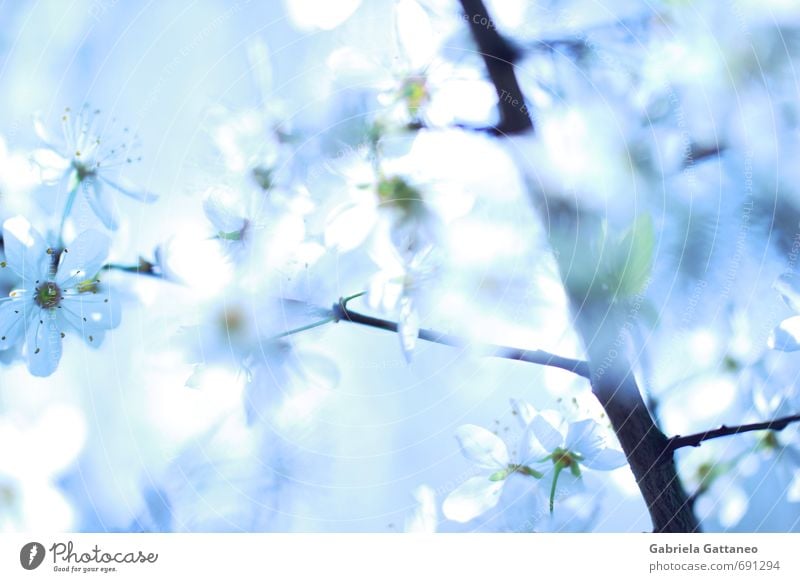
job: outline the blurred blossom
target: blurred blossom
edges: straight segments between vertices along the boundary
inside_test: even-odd
[[[108,187],[133,199],[150,203],[158,199],[155,195],[129,183],[125,177],[118,176],[120,168],[142,160],[139,154],[140,145],[136,136],[130,136],[128,128],[123,128],[120,136],[114,126],[115,120],[107,121],[101,120],[100,111],[85,105],[75,112],[66,107],[61,117],[61,138],[51,136],[40,119],[36,119],[34,127],[45,147],[35,150],[32,155],[34,163],[39,167],[42,182],[49,185],[60,184],[67,192],[64,219],[70,214],[77,191],[81,191],[95,214],[108,229],[116,230],[119,224],[114,211],[114,204],[106,189]]]
[[[408,533],[432,533],[436,532],[438,524],[438,512],[436,504],[436,496],[434,490],[430,487],[426,485],[422,485],[414,490],[413,497],[415,504],[414,508],[410,514],[406,519],[405,524],[404,531]]]
[[[83,414],[74,407],[63,405],[49,405],[43,409],[38,417],[30,423],[11,416],[0,417],[0,439],[5,444],[0,450],[0,532],[70,531],[75,525],[75,517],[72,507],[56,484],[74,462],[84,445],[87,431]]]

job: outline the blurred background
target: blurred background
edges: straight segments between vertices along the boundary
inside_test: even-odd
[[[111,231],[81,197],[65,221],[66,244],[91,227],[111,236],[108,264],[121,265],[101,277],[122,303],[121,323],[96,347],[67,334],[61,364],[48,378],[33,377],[23,348],[0,351],[0,531],[573,531],[647,531],[651,523],[629,468],[585,472],[578,494],[566,489],[553,515],[516,503],[548,491],[507,493],[496,507],[463,524],[446,518],[441,502],[480,470],[462,454],[455,435],[462,424],[484,426],[505,442],[512,457],[525,437],[514,398],[567,423],[591,417],[601,424],[611,447],[619,448],[586,380],[560,369],[481,356],[475,345],[495,343],[583,358],[543,220],[530,201],[538,192],[573,202],[605,218],[609,235],[621,238],[637,217],[648,216],[654,226],[647,282],[630,305],[631,331],[619,347],[633,355],[638,380],[657,422],[669,436],[799,412],[797,340],[792,321],[777,340],[773,329],[793,314],[799,241],[797,54],[800,43],[800,11],[781,0],[719,2],[486,1],[494,22],[522,51],[517,69],[537,135],[503,142],[478,129],[496,123],[496,98],[457,2],[445,0],[312,0],[140,2],[52,1],[0,4],[0,220],[22,215],[52,241],[64,214],[67,186],[45,180],[41,151],[51,146],[68,160],[73,155],[69,131],[103,139],[103,147],[131,152],[110,173],[159,197],[148,204],[114,192],[108,197],[120,225]],[[794,531],[800,529],[800,437],[794,427],[779,433],[748,433],[679,452],[679,472],[708,531]],[[329,318],[334,302],[363,292],[348,307],[402,324],[399,334]],[[414,340],[419,326],[465,338],[461,348]],[[594,274],[602,258],[577,256],[570,269]],[[5,269],[0,275],[3,296],[19,285]],[[66,144],[44,143],[38,125]]]

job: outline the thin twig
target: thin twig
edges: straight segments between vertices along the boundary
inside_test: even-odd
[[[527,350],[494,344],[472,344],[467,340],[461,337],[427,329],[420,329],[418,335],[420,339],[434,343],[456,347],[464,347],[469,346],[477,353],[481,355],[526,362],[563,369],[585,378],[590,379],[590,370],[587,362],[580,360],[563,357],[541,350]],[[349,309],[347,304],[352,297],[342,299],[332,307],[336,321],[346,321],[352,323],[396,333],[399,325],[395,322],[360,313]]]
[[[705,441],[722,437],[741,434],[746,432],[767,430],[780,431],[784,429],[789,425],[795,422],[800,422],[800,414],[796,414],[768,421],[734,426],[722,426],[718,428],[698,433],[685,436],[678,435],[671,438],[668,443],[668,451],[674,451],[680,448],[692,446],[693,447],[698,447]]]

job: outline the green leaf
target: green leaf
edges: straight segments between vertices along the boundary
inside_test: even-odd
[[[543,473],[535,470],[528,466],[522,465],[516,470],[525,475],[533,477],[539,479],[543,477]]]
[[[615,298],[627,298],[639,293],[644,287],[650,275],[652,267],[655,243],[655,234],[652,220],[649,215],[643,215],[637,219],[618,242],[606,239],[607,247],[603,256],[603,268],[605,283]]]

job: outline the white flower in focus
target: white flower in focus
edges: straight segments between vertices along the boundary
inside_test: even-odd
[[[468,522],[496,506],[500,500],[503,490],[511,481],[510,477],[518,475],[527,479],[540,479],[543,474],[528,465],[537,459],[532,456],[528,445],[531,441],[526,430],[519,445],[519,449],[513,461],[507,445],[499,436],[484,428],[474,425],[463,425],[457,430],[456,435],[463,455],[475,464],[480,474],[470,478],[449,494],[441,507],[446,518],[459,522]],[[529,494],[536,495],[536,491],[528,491]],[[518,483],[511,483],[516,490]]]
[[[77,331],[89,345],[99,346],[103,339],[106,331],[117,326],[120,320],[120,306],[110,288],[100,284],[97,278],[107,255],[110,241],[105,235],[93,230],[83,232],[60,255],[55,263],[56,251],[48,247],[38,232],[21,216],[4,221],[3,232],[6,260],[3,268],[11,269],[21,279],[20,288],[11,292],[9,297],[0,300],[0,350],[6,350],[24,341],[29,371],[36,376],[50,376],[58,366],[62,352],[62,343],[66,331]]]
[[[76,114],[67,107],[61,118],[63,139],[56,140],[50,136],[40,120],[35,121],[35,131],[46,147],[35,150],[32,155],[33,161],[39,167],[42,183],[53,185],[66,180],[67,196],[64,219],[70,214],[77,191],[81,191],[95,214],[109,230],[116,230],[118,222],[113,209],[113,203],[107,191],[108,187],[136,200],[149,203],[154,202],[157,198],[154,194],[137,188],[118,176],[109,176],[123,167],[141,159],[137,152],[138,144],[135,137],[130,142],[127,128],[123,129],[123,138],[114,137],[112,124],[100,124],[99,110],[92,110],[84,105]]]
[[[558,430],[540,414],[534,417],[529,425],[531,433],[535,436],[539,446],[534,442],[530,443],[531,449],[538,462],[552,461],[553,473],[550,500],[550,511],[553,511],[556,486],[560,473],[567,468],[575,478],[581,477],[581,467],[597,470],[608,471],[624,466],[628,461],[622,451],[609,447],[601,426],[591,418],[569,423],[564,432]]]

